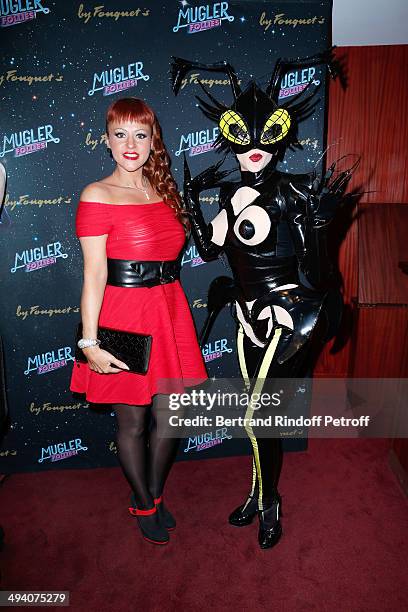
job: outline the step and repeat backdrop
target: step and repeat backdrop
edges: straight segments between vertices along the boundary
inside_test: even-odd
[[[234,66],[243,87],[252,77],[265,88],[278,57],[308,56],[324,50],[330,42],[331,0],[241,1],[202,3],[196,1],[130,0],[79,3],[43,0],[0,0],[0,30],[2,53],[0,68],[0,160],[9,175],[0,227],[0,263],[1,289],[0,332],[4,343],[8,401],[11,425],[0,449],[0,473],[61,468],[81,468],[116,465],[115,419],[108,406],[93,407],[71,395],[68,387],[73,364],[75,327],[78,321],[82,274],[82,257],[73,227],[79,194],[85,185],[111,173],[114,167],[106,149],[104,130],[105,111],[112,101],[126,95],[144,98],[156,111],[172,161],[172,169],[181,190],[183,181],[182,160],[186,153],[193,176],[218,159],[212,145],[219,131],[198,109],[195,95],[201,95],[200,79],[216,99],[229,104],[233,98],[225,75],[192,70],[184,80],[177,99],[172,94],[169,76],[171,55],[207,63],[226,60]],[[312,82],[311,89],[320,85],[320,100],[314,116],[301,125],[299,139],[304,149],[288,153],[281,168],[298,172],[310,170],[319,163],[324,147],[325,87],[326,68],[318,66],[287,73],[281,81],[281,99],[296,95]],[[205,319],[207,289],[214,276],[230,274],[224,261],[204,264],[192,241],[183,254],[182,281],[199,331]],[[227,308],[219,317],[203,352],[210,377],[239,376],[235,348],[235,324]],[[178,458],[195,459],[247,452],[247,441],[231,439],[226,428],[182,441]],[[202,208],[208,220],[217,213],[217,194],[210,192],[202,198]],[[230,166],[237,164],[231,155]]]

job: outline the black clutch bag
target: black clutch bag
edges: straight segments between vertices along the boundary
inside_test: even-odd
[[[152,336],[123,331],[105,327],[98,327],[98,338],[101,342],[99,346],[110,353],[115,357],[128,365],[130,372],[141,374],[146,374],[148,370],[152,341]],[[78,348],[77,343],[82,337],[82,323],[78,323],[75,345],[75,359],[80,362],[87,362],[86,358],[82,350]]]

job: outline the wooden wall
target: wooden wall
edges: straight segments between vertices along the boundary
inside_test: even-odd
[[[408,46],[398,45],[393,46],[357,47],[338,48],[335,53],[345,67],[348,83],[347,89],[343,91],[338,80],[330,83],[327,145],[333,145],[328,152],[328,164],[346,154],[353,153],[361,156],[361,162],[350,188],[361,186],[365,193],[360,202],[375,203],[408,203],[408,95],[406,83],[406,72],[408,64]],[[346,312],[344,335],[344,347],[336,354],[329,354],[332,343],[327,346],[317,364],[315,376],[345,376],[350,373],[350,358],[352,350],[352,341],[347,335],[351,330],[353,315],[352,303],[357,300],[358,288],[358,232],[357,221],[350,219],[350,226],[344,237],[345,226],[339,226],[339,267],[343,277]]]

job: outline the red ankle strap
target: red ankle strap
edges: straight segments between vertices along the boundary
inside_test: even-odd
[[[133,507],[129,507],[128,509],[131,515],[136,516],[146,516],[154,514],[157,511],[155,505],[153,508],[145,510],[140,509]]]
[[[154,504],[157,505],[161,503],[162,501],[162,496],[159,497],[154,499]]]

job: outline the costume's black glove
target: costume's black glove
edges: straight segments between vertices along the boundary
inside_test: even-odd
[[[212,227],[207,225],[202,214],[199,198],[202,191],[222,186],[222,179],[232,172],[232,170],[218,171],[225,158],[206,169],[194,178],[192,178],[185,154],[184,156],[184,184],[183,193],[186,210],[188,211],[191,220],[192,230],[198,251],[203,260],[208,261],[216,259],[222,250],[222,248],[211,241],[212,233]]]
[[[351,170],[347,170],[340,173],[337,178],[331,181],[336,165],[334,162],[327,171],[323,178],[316,177],[313,181],[310,188],[302,185],[296,186],[290,183],[290,186],[297,197],[300,209],[303,210],[306,225],[311,228],[320,228],[328,225],[344,202],[345,191],[352,175]],[[302,201],[304,205],[302,208]]]
[[[327,241],[328,226],[345,200],[345,191],[352,175],[351,169],[342,172],[332,181],[336,165],[334,162],[322,178],[312,177],[311,184],[307,185],[290,182],[291,196],[291,203],[289,216],[301,272],[313,288],[323,290],[327,285],[333,272],[333,266],[330,262]]]

